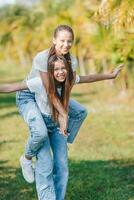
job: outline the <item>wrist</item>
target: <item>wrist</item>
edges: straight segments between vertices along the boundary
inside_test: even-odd
[[[67,112],[63,111],[65,112],[59,113],[60,117],[62,117],[64,120],[67,116]]]
[[[67,113],[65,112],[61,114],[63,118],[67,117]]]

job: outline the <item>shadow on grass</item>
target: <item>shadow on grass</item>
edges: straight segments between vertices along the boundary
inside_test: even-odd
[[[3,145],[8,144],[11,143],[9,144],[13,143],[11,144],[16,144],[20,141],[18,140],[2,140],[4,141],[0,141],[0,150],[3,146]]]
[[[7,166],[8,162],[9,161],[0,161],[0,195],[1,193],[0,198],[2,200],[37,200],[36,192],[35,187],[33,184],[29,184],[24,181],[22,175],[21,170],[18,168],[13,168],[9,166]]]
[[[125,161],[119,160],[105,161],[101,161],[97,160],[99,161],[80,161],[78,162],[70,161],[70,174],[67,195],[66,200],[76,200],[74,199],[81,200],[126,200],[134,198],[134,161]]]
[[[11,94],[5,94],[7,95],[3,94],[0,94],[0,108],[8,107],[15,106],[16,102],[16,98],[15,100],[16,96],[15,98],[15,93]]]
[[[97,94],[97,91],[92,91],[88,92],[79,92],[81,93],[77,92],[73,92],[71,95],[71,99],[73,99],[73,98],[77,100],[79,103],[83,104],[87,104],[92,102],[93,101],[93,97]]]
[[[11,117],[15,115],[19,115],[19,112],[15,111],[8,113],[1,115],[0,114],[0,119],[4,119],[8,117]]]
[[[72,98],[75,97],[82,97],[89,96],[89,94],[92,95],[96,95],[97,93],[97,91],[93,90],[95,91],[85,92],[72,92],[71,96]]]
[[[121,160],[103,161],[99,160],[93,161],[81,161],[77,162],[71,160],[69,164],[70,166],[70,174],[67,193],[66,200],[126,200],[134,198],[134,161],[125,161]],[[0,166],[1,171],[0,183],[1,193],[1,200],[37,200],[35,185],[28,184],[23,180],[20,168],[13,168],[8,166],[8,161],[0,161],[1,167]]]

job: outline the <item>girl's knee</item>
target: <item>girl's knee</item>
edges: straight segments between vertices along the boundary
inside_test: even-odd
[[[81,114],[84,116],[82,117],[86,117],[88,114],[88,112],[86,108],[84,108],[81,112]]]
[[[44,126],[46,125],[42,123],[38,123],[36,120],[36,118],[32,118],[30,122],[29,123],[29,128],[31,136],[31,137],[36,139],[36,140],[41,142],[45,140],[45,139],[48,135],[46,126]]]
[[[61,161],[61,163],[60,161],[56,167],[57,171],[57,173],[59,173],[59,176],[68,177],[69,174],[68,163],[67,161]]]
[[[75,115],[74,117],[72,114],[72,117],[78,120],[85,119],[88,113],[87,109],[83,107],[83,108],[75,112],[74,116]]]
[[[64,178],[62,179],[68,180],[69,174],[69,172],[68,167],[65,167],[59,170],[59,176],[62,177]]]

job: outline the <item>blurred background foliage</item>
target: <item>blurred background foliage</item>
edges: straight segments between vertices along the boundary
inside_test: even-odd
[[[134,200],[134,116],[134,94],[133,90],[134,86],[134,0],[34,0],[16,0],[17,4],[0,7],[0,84],[6,82],[11,82],[23,80],[30,71],[33,58],[39,51],[50,47],[52,40],[54,29],[60,24],[67,24],[71,26],[75,33],[75,40],[71,52],[78,57],[79,63],[78,73],[85,74],[97,72],[98,73],[110,71],[121,62],[125,62],[125,66],[120,75],[115,81],[110,80],[94,84],[82,84],[78,85],[73,88],[72,97],[85,106],[88,110],[89,114],[74,144],[69,146],[69,158],[70,176],[66,200],[72,200],[76,199],[81,200]],[[23,153],[28,131],[28,128],[22,119],[18,117],[18,112],[15,103],[15,94],[1,94],[0,99],[0,144],[1,156],[0,167],[1,171],[0,176],[0,200],[33,200],[37,199],[34,185],[28,185],[23,179],[18,161],[21,154]]]
[[[79,63],[79,73],[82,75],[94,72],[100,72],[112,70],[115,66],[121,62],[125,62],[125,68],[121,75],[122,85],[122,89],[125,90],[134,86],[134,8],[134,1],[130,0],[85,0],[81,1],[81,0],[43,0],[29,6],[18,4],[5,6],[0,8],[0,75],[1,80],[6,81],[9,79],[5,79],[8,69],[10,72],[10,81],[15,71],[16,79],[14,78],[13,80],[22,79],[29,70],[31,66],[32,60],[36,53],[42,50],[50,47],[55,27],[60,24],[67,24],[71,26],[75,33],[75,41],[72,49],[72,53],[77,56]],[[22,76],[18,75],[21,71]]]

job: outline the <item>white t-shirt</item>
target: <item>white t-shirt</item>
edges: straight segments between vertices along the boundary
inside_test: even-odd
[[[26,79],[27,80],[31,79],[32,78],[39,77],[40,75],[39,71],[46,72],[47,72],[47,64],[49,52],[49,49],[45,50],[40,52],[34,57],[32,65],[32,68]],[[77,65],[78,67],[78,62],[76,58],[75,56],[74,58],[74,56],[70,54],[71,62],[73,71],[76,71]]]
[[[38,106],[40,110],[43,114],[52,115],[51,107],[49,101],[47,93],[45,88],[44,87],[40,76],[38,76],[38,77],[27,80],[26,83],[30,91],[35,93],[35,98]],[[80,78],[77,74],[76,77],[75,84],[79,83],[80,79]],[[60,88],[59,88],[58,89],[59,94],[61,90]]]

